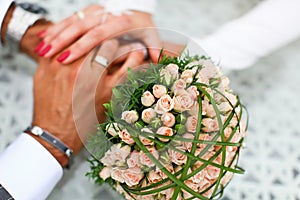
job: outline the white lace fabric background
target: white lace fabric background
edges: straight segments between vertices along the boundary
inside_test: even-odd
[[[247,140],[247,148],[242,151],[240,162],[240,166],[246,169],[245,175],[235,175],[233,180],[226,189],[223,200],[238,200],[242,199],[251,200],[257,199],[262,200],[300,200],[300,153],[299,149],[300,139],[300,59],[299,55],[300,45],[300,39],[261,60],[249,69],[230,73],[231,86],[240,96],[250,113],[250,122]],[[30,124],[32,115],[32,78],[36,65],[24,56],[12,55],[5,49],[0,49],[0,152],[19,135],[22,130]],[[165,0],[159,1],[155,20],[158,26],[170,28],[186,34],[200,37],[210,33],[217,29],[220,25],[245,13],[257,4],[260,0],[229,0],[225,1],[215,0],[187,0],[183,1],[177,0]],[[90,168],[85,161],[87,153],[83,152],[76,160],[74,167],[69,171],[65,171],[65,176],[48,199],[53,200],[62,199],[83,200],[97,199],[106,200],[121,199],[118,195],[106,187],[97,187],[83,175]],[[67,0],[58,1],[52,0],[35,0],[50,10],[52,19],[57,20],[67,16],[91,3],[97,2],[92,0],[79,1]]]

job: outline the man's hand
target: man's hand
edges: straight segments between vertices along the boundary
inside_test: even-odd
[[[104,71],[103,67],[93,61],[93,54],[97,53],[111,61],[115,53],[119,47],[119,41],[111,40],[104,43],[98,52],[94,51],[85,58],[83,58],[69,65],[63,65],[57,62],[55,58],[51,59],[44,59],[40,61],[39,66],[34,77],[34,112],[32,124],[42,128],[58,138],[66,144],[73,150],[75,154],[79,152],[86,140],[88,134],[96,132],[96,125],[99,123],[97,117],[102,121],[105,119],[104,114],[105,110],[102,105],[109,101],[112,89],[127,70],[128,67],[136,66],[142,63],[144,59],[144,54],[140,51],[130,52],[128,57],[124,63],[120,66],[109,65]],[[68,163],[67,157],[52,146],[37,137],[34,137],[40,142],[53,154],[63,167]]]

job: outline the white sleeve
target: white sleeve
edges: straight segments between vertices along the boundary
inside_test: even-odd
[[[208,54],[211,58],[225,68],[230,69],[240,69],[251,66],[253,64],[260,58],[269,54],[273,51],[291,42],[300,36],[300,0],[266,0],[242,17],[226,24],[223,26],[213,34],[201,39],[196,39],[196,41]]]
[[[145,12],[152,14],[155,12],[156,2],[156,0],[99,0],[99,4],[103,6],[108,11],[112,13],[121,13],[128,10],[134,10],[138,11]]]
[[[2,32],[2,24],[5,16],[10,6],[13,1],[14,0],[0,0],[0,35]],[[0,48],[2,43],[0,39]]]
[[[30,200],[42,200],[47,198],[47,197],[62,177],[63,173],[63,169],[56,159],[37,141],[26,133],[22,133],[0,156],[0,183],[15,199]]]

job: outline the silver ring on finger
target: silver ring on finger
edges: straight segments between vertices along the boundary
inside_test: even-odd
[[[108,65],[109,64],[108,59],[100,55],[97,55],[94,60],[96,62],[106,68]]]
[[[79,20],[83,20],[85,18],[85,14],[81,11],[77,11],[76,13],[75,11],[75,14]]]

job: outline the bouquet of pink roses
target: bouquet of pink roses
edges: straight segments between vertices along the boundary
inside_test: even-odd
[[[98,134],[90,138],[90,146],[94,156],[90,161],[92,171],[86,174],[93,178],[97,184],[101,184],[105,182],[109,184],[127,199],[213,199],[221,196],[224,188],[230,181],[234,173],[243,174],[243,170],[237,166],[239,154],[246,132],[246,127],[242,120],[243,108],[238,97],[229,89],[229,79],[221,74],[220,69],[207,58],[195,56],[187,57],[163,57],[157,65],[152,65],[137,72],[129,71],[125,83],[121,84],[114,88],[111,102],[105,105],[107,112],[107,121],[99,126]]]

